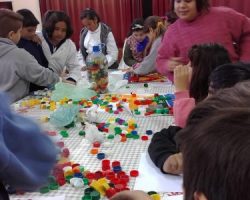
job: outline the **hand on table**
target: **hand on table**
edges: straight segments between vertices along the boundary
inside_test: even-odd
[[[120,192],[115,195],[110,199],[112,200],[152,200],[152,199],[147,193],[140,191],[123,191],[121,192]]]
[[[178,175],[182,173],[183,169],[183,162],[182,153],[176,153],[178,154],[174,154],[168,157],[168,158],[165,162],[163,166],[163,171],[167,173],[172,174]]]

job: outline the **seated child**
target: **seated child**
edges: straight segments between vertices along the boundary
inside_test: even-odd
[[[73,33],[73,31],[69,16],[65,12],[61,11],[48,11],[45,15],[43,21],[43,27],[42,34],[38,36],[40,36],[42,41],[42,45],[43,51],[49,63],[49,67],[60,76],[63,73],[66,67],[68,74],[66,78],[69,83],[75,84],[81,77],[81,67],[78,61],[77,57],[77,53],[76,46],[70,38]]]
[[[25,50],[17,47],[16,44],[19,42],[21,34],[22,24],[23,17],[19,14],[6,9],[0,9],[0,27],[2,27],[0,30],[0,90],[7,92],[10,96],[12,102],[20,99],[27,95],[28,95],[30,83],[42,86],[47,86],[51,84],[54,84],[60,80],[58,75],[52,71],[39,65],[33,56]]]
[[[144,26],[143,25],[143,19],[135,19],[131,25],[130,30],[129,36],[126,40],[125,48],[123,58],[126,65],[131,66],[132,66],[139,62],[142,62],[144,55],[145,57],[145,53],[144,51],[148,42],[149,41],[147,36],[146,35],[143,30]]]
[[[150,48],[148,55],[143,58],[142,62],[139,62],[133,66],[134,69],[132,70],[134,74],[143,75],[148,74],[155,71],[155,62],[158,48],[161,42],[163,36],[165,32],[166,28],[163,21],[160,17],[156,16],[150,16],[145,20],[144,25],[144,33],[148,35],[149,40],[149,44],[148,45]]]
[[[27,9],[21,9],[16,12],[23,16],[23,26],[21,32],[21,38],[17,45],[20,48],[22,48],[29,52],[30,54],[34,56],[34,57],[40,65],[47,68],[48,66],[48,62],[43,52],[41,45],[37,42],[33,41],[36,37],[38,37],[36,34],[37,24],[38,26],[39,22],[31,11]],[[30,91],[34,91],[43,89],[46,87],[36,85],[31,83],[30,86]]]
[[[208,93],[209,83],[209,77],[211,73],[217,66],[231,62],[229,55],[227,51],[223,46],[216,44],[207,44],[195,45],[190,49],[189,54],[190,63],[191,67],[181,65],[176,67],[174,71],[174,75],[175,93],[176,98],[174,102],[174,108],[173,106],[175,124],[180,127],[184,127],[186,122],[187,117],[190,112],[195,105],[197,103],[203,100],[207,97]]]

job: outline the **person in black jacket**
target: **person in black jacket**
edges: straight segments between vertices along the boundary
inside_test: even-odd
[[[182,174],[182,155],[180,152],[179,145],[176,140],[176,138],[181,128],[176,126],[170,126],[166,129],[163,129],[159,132],[154,134],[148,149],[148,152],[151,159],[158,168],[160,168],[163,173],[178,174]],[[217,110],[233,107],[250,107],[250,94],[248,89],[250,86],[250,82],[243,82],[238,84],[234,87],[225,89],[217,92],[212,96],[197,105],[188,117],[187,124],[193,124],[197,123],[211,113]]]
[[[21,32],[21,38],[17,45],[20,48],[22,48],[29,52],[37,61],[40,65],[46,68],[48,68],[48,62],[43,52],[40,39],[39,38],[36,34],[37,24],[38,26],[39,22],[31,11],[27,9],[21,9],[16,12],[23,16],[23,26]],[[45,88],[44,86],[39,86],[35,84],[31,83],[30,86],[30,92],[38,90],[41,90]]]

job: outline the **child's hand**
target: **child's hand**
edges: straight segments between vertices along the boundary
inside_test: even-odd
[[[190,79],[192,74],[192,68],[188,65],[178,65],[174,70],[174,80],[175,88],[176,92],[182,91],[189,90]]]
[[[111,198],[111,200],[152,200],[152,198],[147,194],[141,191],[123,191],[119,193],[118,193]]]
[[[182,173],[183,169],[183,162],[182,153],[179,153],[172,155],[168,157],[168,158],[165,162],[163,166],[163,171],[167,173],[174,174],[178,175]]]
[[[42,44],[42,40],[40,38],[36,33],[32,39],[32,41],[40,45]]]
[[[73,84],[71,85],[76,85],[76,82],[72,80],[68,79],[62,78],[62,82],[64,83]]]
[[[169,59],[168,62],[168,70],[172,72],[173,72],[176,67],[176,66],[181,65],[183,65],[182,60],[182,58],[180,57],[173,57]]]

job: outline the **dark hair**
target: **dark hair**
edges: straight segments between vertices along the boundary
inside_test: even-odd
[[[250,149],[250,108],[230,108],[215,112],[203,121],[194,127],[193,127],[192,132],[179,132],[183,135],[181,149],[183,156],[183,185],[185,190],[184,199],[187,200],[192,200],[195,192],[203,193],[208,200],[227,200],[250,199],[249,183],[250,181],[250,157],[248,156]]]
[[[197,104],[197,105],[190,113],[187,120],[187,126],[194,125],[196,125],[202,119],[206,118],[209,114],[221,109],[225,108],[238,107],[249,107],[250,109],[250,94],[249,90],[250,86],[250,81],[244,81],[236,84],[234,87],[222,89],[218,90],[215,94],[209,97],[203,101]]]
[[[250,79],[250,65],[249,63],[245,63],[239,62],[237,63],[225,64],[218,67],[211,73],[210,78],[210,91],[213,92],[214,92],[219,89],[224,88],[230,87],[234,86],[238,82]]]
[[[100,18],[99,16],[94,9],[90,8],[86,8],[85,10],[81,11],[80,15],[80,19],[83,20],[85,18],[90,19],[88,20],[93,20],[97,19],[98,24],[100,22]]]
[[[19,14],[7,9],[4,9],[0,8],[0,37],[5,38],[7,38],[9,33],[12,31],[17,32],[22,26],[23,17]]]
[[[131,36],[133,32],[138,31],[143,31],[144,27],[144,20],[141,18],[137,18],[136,20],[135,18],[130,26],[130,29],[128,35],[127,35],[129,38],[130,34]]]
[[[209,77],[212,71],[218,66],[227,63],[231,63],[230,58],[228,52],[223,46],[216,44],[210,43],[212,44],[208,44],[194,45],[189,51],[189,55],[188,55],[191,62],[192,71],[192,75],[190,84],[189,93],[190,91],[190,96],[194,98],[196,102],[199,102],[206,98],[208,94],[209,84]]]
[[[198,12],[200,12],[204,10],[208,10],[210,7],[210,5],[209,0],[195,0],[196,2],[196,8]],[[172,0],[171,2],[171,6],[173,12],[174,10],[174,4],[175,0]]]
[[[173,24],[178,18],[178,17],[175,12],[171,11],[166,13],[166,19],[167,17],[166,21],[171,24]]]
[[[162,17],[156,16],[149,16],[149,18],[148,16],[144,22],[144,29],[143,29],[145,33],[148,33],[151,27],[154,30],[156,30],[156,37],[160,37],[159,36],[164,34],[166,29],[165,25],[164,24],[163,19],[160,18]]]
[[[26,9],[21,9],[17,11],[16,12],[23,16],[23,27],[37,26],[39,23],[39,22],[32,12],[30,10]]]
[[[62,21],[66,23],[67,28],[66,33],[66,39],[71,37],[73,33],[73,29],[71,23],[70,18],[65,12],[61,11],[56,11],[50,10],[45,13],[43,20],[43,31],[45,31],[48,35],[49,38],[51,38],[55,28],[55,24]]]

